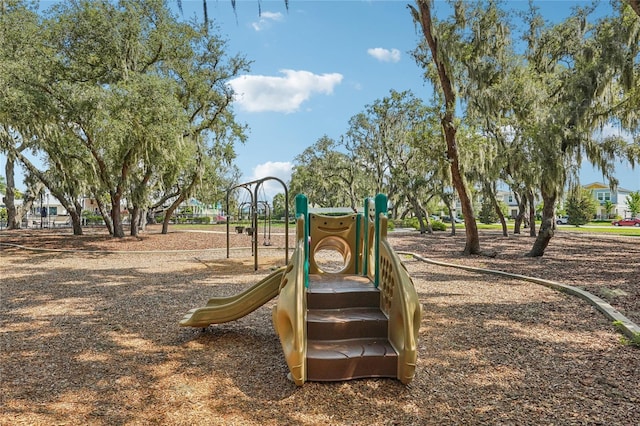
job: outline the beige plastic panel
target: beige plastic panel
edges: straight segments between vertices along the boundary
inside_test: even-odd
[[[380,247],[380,277],[379,288],[381,292],[381,309],[388,315],[389,321],[388,338],[391,344],[398,353],[398,378],[402,383],[407,384],[413,380],[415,373],[417,357],[417,341],[421,319],[421,305],[413,281],[398,256],[388,242],[386,237],[387,217],[381,217],[380,224],[381,228]]]
[[[344,261],[344,267],[335,273],[346,274],[356,274],[356,246],[360,241],[356,241],[357,221],[357,214],[338,216],[329,216],[314,214],[310,215],[310,223],[309,274],[318,274],[327,273],[316,262],[314,255],[321,250],[330,250],[335,251],[341,254]]]
[[[277,302],[272,311],[272,320],[282,346],[285,359],[290,371],[291,377],[297,386],[301,386],[306,380],[306,290],[304,280],[304,218],[297,218],[297,243],[289,263],[286,268],[280,287],[280,291]]]

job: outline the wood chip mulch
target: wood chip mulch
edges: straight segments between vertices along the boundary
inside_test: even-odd
[[[493,424],[518,425],[637,425],[640,403],[640,348],[626,344],[613,325],[585,301],[529,282],[431,265],[403,257],[423,305],[416,378],[408,387],[389,379],[358,380],[338,383],[308,383],[298,388],[286,378],[288,370],[270,319],[274,300],[240,320],[203,329],[180,328],[177,323],[190,308],[203,306],[210,297],[237,294],[284,262],[284,235],[272,234],[270,247],[264,246],[264,234],[259,235],[259,270],[254,272],[248,235],[230,235],[232,252],[226,259],[226,234],[215,232],[171,232],[164,236],[151,226],[139,238],[111,239],[99,228],[77,238],[67,230],[0,231],[0,336],[0,425],[461,425]],[[531,237],[481,233],[481,248],[496,251],[496,258],[461,256],[465,235],[394,233],[389,237],[395,248],[446,262],[459,263],[540,277],[580,287],[601,296],[637,324],[640,320],[640,240],[633,238],[558,232],[543,258],[531,259],[523,256],[533,242]],[[30,251],[9,244],[70,251]]]

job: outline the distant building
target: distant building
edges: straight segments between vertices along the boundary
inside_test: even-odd
[[[629,195],[632,191],[619,187],[615,190],[611,190],[609,186],[599,182],[583,185],[583,189],[591,192],[597,203],[596,219],[607,219],[615,217],[629,217],[631,214],[628,209],[627,202]],[[518,205],[513,192],[509,191],[498,191],[496,195],[497,199],[504,202],[508,207],[508,216],[512,218],[516,217],[518,213]],[[608,201],[612,203],[608,218],[605,205]]]
[[[496,199],[503,202],[508,208],[508,212],[506,216],[512,218],[516,218],[518,214],[518,203],[513,192],[509,191],[499,190],[496,193]]]
[[[619,216],[623,218],[628,217],[632,214],[628,211],[627,201],[632,191],[619,187],[615,190],[611,190],[609,186],[599,182],[595,182],[583,186],[583,188],[592,192],[594,199],[598,202],[596,218],[601,219],[608,219],[605,204],[608,201],[612,203],[612,208],[608,216],[614,217]]]

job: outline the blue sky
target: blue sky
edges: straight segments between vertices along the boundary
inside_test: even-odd
[[[422,79],[422,72],[409,54],[417,45],[420,35],[415,28],[407,5],[411,1],[319,1],[290,0],[287,11],[283,0],[262,0],[260,16],[257,0],[238,0],[234,11],[229,0],[208,0],[208,16],[218,25],[220,34],[228,41],[228,54],[240,53],[252,62],[250,72],[230,82],[240,96],[234,105],[237,120],[250,126],[246,144],[236,146],[236,163],[242,171],[244,182],[268,176],[275,176],[285,181],[289,179],[294,158],[324,135],[337,140],[347,131],[349,119],[364,110],[366,106],[388,95],[391,89],[398,91],[411,90],[417,96],[428,102],[432,88]],[[582,1],[549,1],[535,1],[548,20],[557,21],[568,15],[572,6],[590,3]],[[640,167],[633,171],[628,164],[620,164],[616,174],[622,188],[640,190]],[[182,0],[184,18],[196,17],[202,21],[202,0]],[[587,164],[580,175],[583,184],[604,180]],[[505,2],[514,7],[526,7],[527,1]],[[267,187],[267,197],[279,191],[278,186]],[[437,0],[436,10],[444,11],[446,4]]]
[[[209,17],[219,25],[221,34],[228,39],[230,53],[240,52],[253,62],[250,73],[230,83],[242,97],[234,104],[238,120],[249,125],[250,131],[247,143],[237,147],[237,162],[246,181],[269,176],[289,180],[293,158],[324,135],[337,139],[347,131],[349,119],[377,100],[387,96],[392,89],[398,91],[409,90],[426,101],[430,99],[432,88],[422,79],[422,72],[410,55],[421,37],[414,26],[406,1],[312,1],[290,0],[288,12],[282,0],[262,1],[259,16],[257,0],[238,1],[235,15],[229,0],[209,1]],[[581,1],[536,1],[542,12],[551,21],[560,20],[569,14],[573,6],[590,3]],[[622,188],[640,190],[640,169],[632,170],[628,164],[619,164],[616,175]],[[198,0],[183,1],[184,16],[202,16],[202,2]],[[583,184],[604,180],[587,164],[580,175]],[[527,1],[506,2],[513,7],[526,7]],[[436,2],[436,10],[445,11],[445,2]]]
[[[238,120],[248,123],[250,130],[247,144],[237,147],[237,164],[243,172],[246,181],[270,175],[289,180],[293,158],[324,135],[337,139],[347,131],[349,118],[365,110],[365,106],[388,95],[391,89],[399,91],[412,90],[419,96],[429,97],[432,89],[422,81],[421,70],[407,53],[416,47],[418,36],[405,1],[290,1],[288,12],[282,0],[262,1],[262,14],[258,16],[257,2],[249,0],[237,3],[237,22],[229,1],[221,0],[211,3],[209,14],[220,26],[222,35],[228,39],[230,52],[243,52],[253,62],[250,74],[230,83],[241,96],[234,106]],[[201,1],[187,2],[200,14]]]

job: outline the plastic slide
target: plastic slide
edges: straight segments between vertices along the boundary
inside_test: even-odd
[[[205,307],[197,308],[190,310],[179,323],[181,326],[200,327],[206,327],[212,324],[218,324],[233,321],[247,315],[278,295],[281,281],[285,271],[286,267],[281,267],[248,289],[236,295],[228,297],[220,297],[210,299]]]

